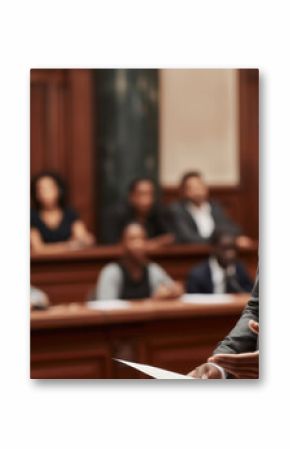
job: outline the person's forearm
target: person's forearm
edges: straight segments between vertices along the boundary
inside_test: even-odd
[[[71,240],[75,240],[80,242],[84,245],[86,246],[90,246],[94,244],[95,243],[95,239],[94,235],[90,233],[82,221],[78,220],[80,221],[75,222],[72,227]]]
[[[31,251],[32,254],[46,255],[53,254],[57,254],[62,253],[66,251],[72,251],[81,247],[81,243],[74,240],[69,240],[69,241],[54,243],[44,243],[40,245],[34,246],[32,246]]]
[[[96,242],[96,240],[93,234],[88,233],[85,235],[81,236],[78,238],[76,239],[79,240],[83,245],[87,246],[91,246],[95,244]]]
[[[170,285],[160,285],[158,289],[153,293],[152,299],[159,300],[176,299],[180,297],[184,292],[184,291],[182,287],[179,283],[175,283],[175,282]]]
[[[147,242],[147,248],[149,251],[152,250],[174,243],[175,239],[173,235],[174,234],[165,234],[149,239]]]

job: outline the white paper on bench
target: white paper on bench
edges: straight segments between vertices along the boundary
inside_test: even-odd
[[[181,301],[185,303],[200,304],[215,304],[228,302],[232,302],[233,300],[232,295],[228,294],[221,294],[223,295],[217,294],[186,294],[181,297]]]
[[[87,303],[87,307],[91,309],[102,310],[110,310],[121,309],[125,309],[130,307],[130,303],[129,301],[114,299],[110,299],[106,300],[100,300],[90,301]]]
[[[115,360],[126,365],[131,367],[135,369],[156,379],[170,380],[185,379],[189,380],[193,380],[193,378],[185,375],[180,374],[166,370],[154,367],[149,365],[132,362],[127,361],[119,359],[113,359]]]

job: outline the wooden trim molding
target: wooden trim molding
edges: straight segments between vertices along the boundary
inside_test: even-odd
[[[245,231],[258,239],[259,229],[259,69],[239,69],[239,137],[240,159],[240,168],[241,190],[242,194],[241,201],[243,205],[243,222]]]

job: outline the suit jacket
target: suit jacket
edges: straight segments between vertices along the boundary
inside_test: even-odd
[[[257,274],[257,277],[253,291],[252,296],[248,303],[244,309],[240,318],[233,329],[231,331],[217,347],[214,352],[215,354],[222,353],[237,353],[252,352],[258,349],[258,336],[252,332],[249,328],[248,324],[250,319],[252,319],[258,322],[259,320],[259,279]]]
[[[210,267],[209,260],[207,260],[192,269],[188,276],[186,290],[187,288],[187,293],[194,293],[209,294],[214,293],[214,288],[211,271]],[[238,283],[244,292],[251,292],[253,288],[253,282],[247,272],[243,264],[238,261],[235,266],[236,272],[235,277]]]
[[[168,210],[168,223],[169,231],[175,235],[177,242],[184,243],[205,243],[210,239],[205,239],[199,235],[196,223],[192,216],[187,209],[185,200],[180,200],[171,205]],[[215,224],[215,228],[221,228],[233,234],[239,235],[241,231],[239,227],[227,216],[219,204],[215,202],[210,202],[212,216]]]

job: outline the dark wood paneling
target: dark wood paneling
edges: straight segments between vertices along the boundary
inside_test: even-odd
[[[66,177],[66,164],[62,157],[65,152],[65,143],[67,140],[66,132],[67,126],[67,119],[62,113],[65,102],[67,87],[65,72],[64,70],[37,70],[33,69],[31,72],[31,135],[31,174],[34,175],[43,170],[54,170],[59,172],[62,176]]]
[[[70,139],[69,180],[71,193],[74,200],[75,207],[82,212],[82,216],[85,222],[93,224],[95,230],[95,208],[96,210],[95,193],[96,186],[95,177],[95,163],[93,139],[93,120],[95,122],[93,115],[93,86],[92,71],[88,70],[69,70],[67,75],[70,88],[69,104],[70,122],[71,130]]]
[[[67,182],[69,189],[69,198],[72,206],[80,212],[82,218],[91,229],[95,229],[95,211],[94,156],[92,124],[93,119],[92,108],[92,95],[93,87],[92,74],[90,70],[40,69],[31,69],[31,176],[43,171],[50,170],[58,172]]]
[[[45,124],[47,120],[46,119],[46,88],[44,84],[36,84],[31,87],[31,102],[30,106],[31,120],[31,130],[30,134],[31,148],[31,173],[35,174],[43,170],[46,165],[46,138]]]
[[[240,166],[241,192],[241,199],[243,215],[243,223],[245,231],[254,238],[258,238],[259,224],[259,73],[258,69],[241,69],[239,72],[239,122]]]
[[[194,367],[204,362],[212,353],[217,344],[232,328],[236,321],[236,317],[232,316],[225,320],[224,316],[213,316],[209,313],[203,324],[201,320],[195,323],[195,329],[192,328],[193,324],[192,319],[183,320],[182,329],[180,333],[180,323],[176,320],[169,320],[165,322],[150,323],[150,333],[146,343],[146,347],[147,351],[146,356],[147,363],[157,366],[161,366],[165,369],[171,370],[174,367],[175,372],[187,373]],[[196,331],[198,326],[199,332]]]

